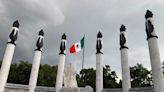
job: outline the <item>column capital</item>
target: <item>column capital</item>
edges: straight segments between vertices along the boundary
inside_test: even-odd
[[[102,39],[102,33],[99,31],[97,35],[97,39],[96,48],[96,54],[103,54],[102,48],[103,50],[102,44],[103,46]]]
[[[120,28],[120,50],[125,48],[128,49],[127,44],[126,30],[126,26],[122,24]]]
[[[145,21],[146,28],[147,40],[151,38],[158,38],[158,37],[155,32],[154,29],[153,17],[153,13],[149,10],[147,10],[145,15],[146,23]]]
[[[38,47],[33,51],[41,51],[42,52],[43,43],[44,37],[44,32],[42,28],[41,30],[40,30],[38,35],[39,35],[38,39],[36,43],[36,47]]]
[[[62,54],[66,55],[66,38],[67,38],[65,33],[64,33],[61,38],[61,40],[60,51],[59,55]]]

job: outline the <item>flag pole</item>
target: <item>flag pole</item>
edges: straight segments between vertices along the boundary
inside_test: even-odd
[[[82,70],[84,67],[84,59],[85,47],[85,33],[84,36],[84,43],[83,52],[82,65]]]

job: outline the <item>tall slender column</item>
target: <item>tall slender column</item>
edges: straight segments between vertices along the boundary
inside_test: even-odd
[[[122,25],[120,29],[120,45],[121,59],[122,73],[122,82],[123,92],[129,92],[130,87],[131,89],[130,75],[129,67],[128,58],[128,51],[127,42],[126,37],[127,39],[126,34],[126,29],[124,25]]]
[[[66,40],[66,36],[64,33],[62,36],[60,48],[59,59],[58,69],[57,72],[56,85],[56,92],[60,92],[61,89],[63,84],[64,72],[65,61],[66,55],[66,44],[67,44]]]
[[[43,45],[44,33],[42,29],[39,33],[39,37],[36,44],[37,48],[35,49],[35,53],[34,54],[32,67],[31,72],[29,83],[29,92],[35,92],[35,88],[37,84],[38,75],[39,71],[40,64],[42,49]]]
[[[4,92],[4,88],[6,84],[8,77],[11,64],[15,48],[16,44],[16,42],[19,30],[19,23],[20,22],[16,21],[13,23],[13,27],[12,27],[8,42],[7,41],[7,45],[3,59],[1,68],[0,73],[0,92]]]
[[[153,13],[150,11],[148,9],[145,16],[146,20],[146,27],[147,39],[149,48],[150,58],[152,70],[153,84],[154,84],[155,92],[164,92],[164,82],[162,70],[161,65],[160,53],[159,52],[158,43],[157,41],[158,37],[155,32],[154,28],[153,17]]]
[[[103,55],[102,48],[103,50],[102,46],[103,44],[102,39],[102,35],[100,31],[97,35],[97,39],[96,50],[97,48],[96,57],[96,92],[102,92],[103,88]]]

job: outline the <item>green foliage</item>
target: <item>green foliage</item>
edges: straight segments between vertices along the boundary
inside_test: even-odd
[[[115,72],[116,71],[111,71],[110,66],[106,65],[103,69],[103,78],[104,88],[116,88],[120,87],[118,83],[116,82],[118,77],[117,76]]]
[[[87,86],[85,85],[89,85],[94,89],[95,89],[96,81],[96,70],[92,68],[87,68],[89,69],[82,69],[80,72],[80,74],[77,74],[77,78],[78,86],[83,87]],[[118,77],[117,76],[115,72],[116,71],[111,71],[110,67],[107,65],[103,68],[103,78],[104,88],[117,88],[121,86],[116,82],[116,81]]]
[[[36,83],[40,86],[44,86],[55,87],[56,78],[57,72],[57,66],[51,66],[47,64],[43,64],[45,65],[41,65],[40,68],[39,72],[38,83]]]
[[[10,72],[9,73],[8,82],[10,83],[25,84],[27,85],[29,81],[29,78],[31,70],[31,64],[30,64],[27,62],[21,61],[17,64],[15,63],[11,65]]]
[[[21,61],[17,63],[13,63],[11,66],[8,79],[8,83],[10,83],[23,84],[28,85],[31,69],[31,67],[32,65],[26,61],[27,62]],[[136,66],[130,67],[131,81],[132,87],[147,87],[152,85],[151,71],[148,70],[141,65],[143,64],[137,64]],[[52,66],[47,64],[44,64],[40,65],[40,66],[38,78],[37,85],[42,86],[46,86],[53,87],[55,86],[57,71],[57,66]],[[77,77],[78,86],[81,87],[86,87],[84,86],[88,85],[92,86],[95,90],[96,80],[96,70],[92,68],[87,68],[89,69],[82,69],[78,75],[77,73],[76,79]],[[118,78],[116,72],[111,70],[109,65],[106,65],[103,69],[103,78],[104,88],[121,88],[122,86],[122,81],[120,80],[118,84],[117,82]],[[163,65],[162,69],[164,70],[164,63],[161,65]],[[0,62],[0,67],[1,65],[1,60]]]
[[[77,73],[77,78],[78,86],[83,87],[87,86],[85,85],[89,85],[92,86],[95,90],[96,81],[95,83],[96,77],[96,72],[93,68],[89,68],[87,69],[83,69],[81,70],[79,76]]]
[[[13,63],[11,66],[8,79],[8,83],[10,83],[23,84],[28,85],[29,81],[30,73],[31,73],[31,69],[32,65],[30,63],[22,61],[18,62],[20,63]],[[40,65],[39,73],[38,78],[37,85],[42,86],[47,86],[54,87],[55,85],[57,70],[57,66],[51,66],[47,64],[43,64],[45,65]]]
[[[141,65],[143,64],[137,64],[136,66],[132,67],[130,67],[131,81],[132,87],[148,87],[152,85],[152,82],[151,71],[147,70],[147,68],[145,68]]]

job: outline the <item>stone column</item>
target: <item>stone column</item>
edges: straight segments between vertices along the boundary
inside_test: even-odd
[[[149,48],[150,58],[152,70],[153,84],[154,84],[155,92],[164,92],[164,79],[161,66],[161,62],[159,50],[158,46],[158,42],[157,41],[158,37],[155,32],[154,28],[153,17],[153,13],[150,11],[148,9],[145,16],[146,20],[146,27],[147,39]]]
[[[39,37],[36,44],[37,48],[35,50],[33,61],[31,72],[29,83],[29,92],[35,92],[35,88],[37,84],[38,75],[39,71],[40,64],[42,49],[43,45],[44,33],[42,29],[39,33]]]
[[[8,42],[7,41],[7,45],[3,59],[0,72],[0,92],[4,92],[4,88],[6,84],[8,77],[11,64],[15,48],[16,44],[16,42],[19,30],[19,23],[20,22],[16,21],[13,23],[13,27],[12,27]]]
[[[97,39],[96,50],[97,48],[96,57],[96,92],[102,92],[103,88],[103,59],[102,55],[103,57],[102,47],[103,43],[102,42],[102,35],[100,31],[97,35]]]
[[[122,73],[122,84],[123,92],[129,92],[130,87],[131,89],[130,75],[129,67],[128,58],[128,51],[127,42],[126,37],[127,39],[126,35],[126,31],[125,33],[126,29],[124,25],[122,25],[120,29],[120,45],[121,59]]]
[[[60,48],[59,59],[58,69],[57,72],[56,85],[56,92],[59,92],[61,89],[63,84],[64,72],[65,61],[66,55],[66,42],[67,44],[66,40],[66,36],[64,33],[62,36]]]

